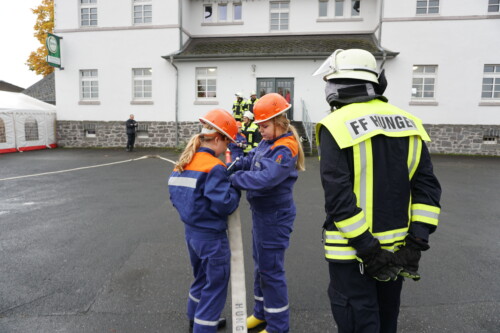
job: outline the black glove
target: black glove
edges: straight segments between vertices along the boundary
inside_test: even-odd
[[[386,282],[392,280],[396,280],[402,268],[394,264],[394,253],[388,251],[381,248],[379,240],[374,238],[373,244],[369,247],[365,249],[357,250],[357,256],[362,260],[364,271],[370,276],[379,281]]]
[[[398,274],[404,277],[411,278],[415,281],[418,281],[420,278],[420,274],[418,273],[419,261],[421,257],[421,251],[429,250],[430,246],[424,241],[418,240],[413,236],[409,234],[405,239],[405,245],[401,247],[395,254],[395,263],[404,269]]]

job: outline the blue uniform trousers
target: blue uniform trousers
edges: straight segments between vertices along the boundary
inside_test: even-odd
[[[230,251],[227,236],[223,238],[206,240],[194,239],[186,235],[186,241],[195,280],[192,284],[190,289],[187,310],[188,319],[194,320],[193,333],[207,333],[216,332],[219,319],[226,301],[228,284],[230,273]]]
[[[403,277],[398,277],[397,281],[381,282],[360,273],[359,263],[329,263],[330,281],[328,292],[331,304],[332,313],[338,328],[339,333],[397,333],[397,320],[399,313],[401,289],[402,291]]]
[[[266,330],[271,333],[281,333],[289,331],[289,307],[287,286],[284,267],[285,251],[288,248],[290,236],[293,228],[293,223],[296,214],[295,207],[292,202],[291,207],[264,212],[252,209],[253,225],[253,248],[254,270],[254,295],[255,299],[254,314],[256,318],[266,320],[267,324]]]

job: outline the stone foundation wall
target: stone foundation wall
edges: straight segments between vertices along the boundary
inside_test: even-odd
[[[126,128],[124,122],[81,121],[57,121],[57,138],[59,147],[125,147],[127,142]],[[147,130],[138,132],[136,137],[135,144],[136,147],[176,147],[176,141],[175,122],[139,122],[140,126],[146,126]],[[200,132],[201,126],[199,122],[179,122],[179,146],[184,145],[192,135]]]
[[[500,125],[424,125],[432,140],[428,145],[430,153],[452,154],[485,155],[500,156]],[[124,122],[57,121],[57,130],[58,145],[62,147],[125,147],[127,139]],[[147,131],[140,132],[136,138],[136,147],[176,147],[175,122],[139,122],[143,126],[147,126]],[[199,122],[179,122],[179,146],[184,146],[191,136],[200,132],[201,126]],[[88,130],[95,131],[95,137],[88,137]]]
[[[500,131],[500,125],[424,125],[432,141],[427,144],[431,153],[454,154],[479,155],[483,155],[500,156],[500,141],[499,137]]]

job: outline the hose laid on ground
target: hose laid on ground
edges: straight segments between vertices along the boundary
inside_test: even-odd
[[[242,237],[240,213],[238,207],[228,218],[228,232],[231,254],[231,287],[232,309],[232,332],[247,332],[246,317],[247,319],[246,302],[246,298],[245,275]]]

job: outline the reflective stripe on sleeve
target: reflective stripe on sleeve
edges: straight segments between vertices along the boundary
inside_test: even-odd
[[[411,207],[412,216],[411,219],[412,222],[421,222],[426,223],[437,226],[440,212],[440,208],[434,206],[423,204],[413,204]]]
[[[196,188],[196,183],[197,179],[196,178],[186,177],[170,177],[168,181],[168,185],[173,186],[181,186],[193,188]]]
[[[331,246],[325,245],[325,255],[326,259],[337,261],[350,260],[356,259],[356,251],[354,248],[347,246]]]
[[[404,240],[404,239],[408,233],[408,229],[404,227],[404,229],[393,230],[385,232],[377,233],[373,233],[373,236],[379,240],[382,245],[385,243],[393,243],[395,242]]]
[[[420,161],[420,159],[422,148],[422,142],[419,136],[413,136],[409,137],[409,142],[408,165],[409,179],[412,179],[414,175]]]
[[[283,312],[289,309],[289,304],[287,304],[287,305],[281,308],[268,308],[264,307],[264,311],[270,313],[278,313]]]
[[[352,238],[356,237],[360,235],[367,230],[368,230],[368,226],[366,222],[364,213],[363,211],[350,218],[340,221],[334,223],[345,238]]]
[[[264,298],[259,296],[254,295],[254,299],[257,301],[259,301],[263,302],[264,300]]]

